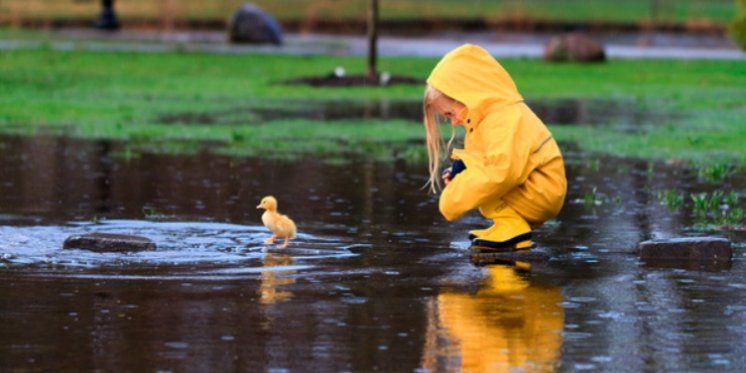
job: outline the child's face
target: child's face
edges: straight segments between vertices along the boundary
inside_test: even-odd
[[[433,102],[433,108],[441,115],[449,120],[453,126],[463,124],[464,116],[466,107],[461,103],[443,96],[441,96]]]

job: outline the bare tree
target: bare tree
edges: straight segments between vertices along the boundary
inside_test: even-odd
[[[373,80],[377,80],[377,44],[378,22],[378,0],[370,0],[369,3],[367,18],[368,57],[367,64],[367,78]]]

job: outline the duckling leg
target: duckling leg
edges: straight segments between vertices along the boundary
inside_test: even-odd
[[[277,237],[277,235],[272,235],[272,236],[265,240],[264,243],[267,244],[273,244]]]
[[[285,237],[285,239],[284,244],[280,247],[282,248],[286,248],[288,247],[289,239],[290,239],[289,237]]]

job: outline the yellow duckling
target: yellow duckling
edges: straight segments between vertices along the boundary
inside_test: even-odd
[[[297,229],[295,224],[288,216],[280,214],[277,210],[277,200],[271,196],[266,196],[261,200],[260,204],[255,207],[258,209],[266,209],[262,216],[262,223],[274,234],[264,242],[268,244],[274,243],[277,238],[285,238],[284,244],[280,247],[286,248],[290,239],[294,238],[296,235]]]

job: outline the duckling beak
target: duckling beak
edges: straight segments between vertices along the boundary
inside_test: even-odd
[[[261,209],[262,207],[261,203],[260,205],[258,205],[257,204],[256,209]]]

